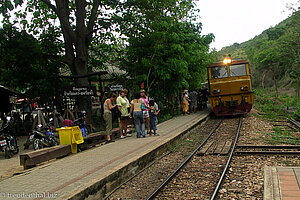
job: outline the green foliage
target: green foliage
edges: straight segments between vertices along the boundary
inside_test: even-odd
[[[37,95],[34,86],[38,86],[40,90],[44,89],[50,95],[47,89],[52,89],[54,85],[47,85],[52,81],[37,81],[47,77],[53,77],[58,74],[58,69],[67,65],[73,75],[83,75],[94,69],[105,69],[106,65],[114,66],[121,65],[121,68],[128,72],[131,81],[125,82],[124,87],[139,89],[140,84],[144,81],[149,96],[157,98],[162,102],[162,114],[171,112],[175,116],[178,112],[178,94],[185,88],[199,88],[201,83],[206,79],[206,67],[212,61],[212,56],[208,53],[210,44],[214,37],[212,34],[202,36],[201,31],[202,27],[201,23],[196,23],[198,11],[193,0],[150,0],[106,1],[54,1],[42,0],[14,1],[4,0],[7,4],[7,9],[2,8],[1,13],[5,15],[5,24],[17,25],[22,29],[36,36],[40,40],[31,39],[32,45],[24,47],[30,51],[21,59],[24,64],[18,63],[16,69],[14,64],[9,65],[9,55],[3,65],[7,66],[5,70],[7,74],[17,72],[19,77],[15,77],[12,85],[26,91],[29,95]],[[63,37],[64,48],[56,46],[58,39]],[[75,84],[83,85],[88,83],[86,78],[78,80]],[[49,42],[45,36],[52,30],[53,37]],[[15,56],[21,55],[23,51],[7,53]],[[61,54],[65,54],[65,64],[61,63]],[[25,9],[14,9],[19,5],[23,3]],[[79,106],[89,104],[82,101]],[[9,19],[12,13],[17,17]],[[33,77],[35,81],[29,81],[29,77]],[[115,35],[120,35],[120,39],[116,39]],[[10,10],[14,10],[11,14]]]
[[[238,58],[250,61],[253,77],[254,86],[267,85],[264,76],[273,76],[273,82],[277,88],[276,84],[281,80],[288,79],[284,82],[292,81],[295,89],[299,90],[299,85],[300,69],[299,65],[300,55],[300,11],[295,11],[291,16],[276,26],[266,30],[261,34],[248,41],[240,44],[236,43],[231,46],[223,48],[219,53],[219,59],[221,59],[223,54],[231,54],[233,58]]]
[[[54,96],[55,90],[55,77],[57,76],[58,70],[62,63],[61,48],[61,42],[56,39],[55,32],[54,30],[48,32],[40,35],[40,40],[38,40],[24,31],[18,31],[11,26],[4,26],[4,28],[0,30],[0,69],[1,75],[0,80],[0,84],[19,90],[31,97],[40,97],[42,102],[48,102],[50,97]]]
[[[286,95],[282,96],[276,97],[275,93],[273,93],[267,90],[256,89],[254,92],[255,92],[255,102],[254,104],[255,108],[265,113],[264,117],[268,119],[273,119],[273,120],[281,118],[294,117],[300,114],[299,110],[300,106],[300,100],[296,97],[291,97]]]
[[[209,48],[209,43],[213,40],[213,35],[201,36],[201,23],[193,23],[194,14],[189,14],[195,11],[193,1],[171,0],[161,0],[159,1],[133,1],[134,7],[130,7],[125,14],[126,23],[121,20],[120,25],[124,35],[128,37],[128,45],[123,59],[121,60],[122,68],[128,72],[133,79],[134,85],[139,86],[143,81],[148,91],[150,96],[162,100],[169,110],[176,110],[176,105],[174,97],[178,95],[185,88],[199,88],[201,83],[205,80],[206,67],[208,66],[210,61]]]
[[[276,145],[280,144],[284,144],[299,145],[300,143],[300,138],[298,137],[294,137],[294,136],[290,131],[284,130],[280,130],[282,129],[278,127],[274,127],[272,132],[268,132],[264,134],[267,136],[269,136],[264,140],[271,144]]]

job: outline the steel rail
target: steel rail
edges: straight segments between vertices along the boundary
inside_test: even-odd
[[[146,170],[150,168],[150,167],[158,161],[155,160],[152,162],[143,169],[141,170],[133,176],[128,179],[128,180],[121,184],[112,191],[106,195],[105,194],[104,200],[106,200],[110,198],[110,196],[118,190],[125,184],[129,182],[136,177]],[[172,152],[170,151],[165,154],[159,157],[158,160],[161,159],[166,156],[170,154]]]
[[[300,123],[294,119],[292,118],[290,118],[289,121],[299,129],[300,129]]]
[[[269,155],[267,154],[276,155],[300,155],[300,151],[236,151],[235,150],[234,155]]]
[[[221,176],[216,187],[215,188],[215,189],[210,199],[210,200],[214,200],[215,199],[221,185],[224,179],[226,173],[230,164],[235,148],[236,145],[239,137],[240,130],[242,123],[242,117],[240,117],[235,139],[230,153],[228,159],[224,168]]]
[[[277,145],[279,146],[273,145],[237,145],[236,148],[246,148],[250,149],[248,148],[253,149],[300,149],[300,145]]]
[[[145,200],[149,200],[154,198],[165,185],[174,177],[181,168],[187,164],[187,163],[201,147],[203,147],[209,138],[213,135],[215,131],[220,125],[222,121],[222,119],[219,123],[210,133],[196,149],[180,164],[165,180],[155,189],[145,198]]]

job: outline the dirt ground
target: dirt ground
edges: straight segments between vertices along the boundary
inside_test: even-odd
[[[14,155],[12,158],[8,159],[5,158],[4,152],[0,152],[0,181],[4,179],[12,176],[17,173],[19,173],[23,171],[23,166],[20,165],[20,161],[19,156],[20,154],[28,152],[33,151],[33,149],[32,144],[29,148],[29,149],[24,150],[24,144],[26,141],[28,136],[21,136],[16,138],[19,146],[19,153]]]

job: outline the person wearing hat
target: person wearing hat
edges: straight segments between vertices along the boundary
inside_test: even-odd
[[[119,119],[119,123],[120,137],[121,139],[127,137],[125,136],[131,136],[131,134],[129,134],[127,135],[127,119],[129,119],[129,115],[128,108],[130,108],[129,100],[128,100],[126,96],[128,92],[128,90],[124,89],[120,91],[120,94],[116,101],[118,108],[121,113],[121,115]],[[124,136],[123,134],[124,131]]]
[[[146,90],[142,89],[140,91],[140,96],[141,96],[140,100],[143,101],[146,107],[146,108],[143,112],[143,116],[146,123],[145,122],[147,130],[147,134],[150,134],[150,118],[148,108],[149,110],[149,104],[148,106],[149,100],[147,96],[146,97],[145,91]]]
[[[183,114],[186,115],[188,111],[188,105],[189,103],[188,102],[190,101],[188,93],[188,90],[184,90],[183,99]]]

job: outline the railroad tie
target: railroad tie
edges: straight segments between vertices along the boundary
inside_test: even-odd
[[[225,141],[222,141],[218,143],[216,148],[214,152],[214,154],[221,154],[222,151],[226,143]]]
[[[216,142],[213,142],[211,146],[209,148],[206,153],[208,155],[214,154],[214,152],[217,146]]]
[[[228,154],[230,150],[232,145],[232,141],[226,141],[226,142],[220,154],[221,155],[227,155]]]
[[[206,153],[210,147],[214,142],[212,141],[207,142],[202,148],[201,148],[197,154],[198,156],[202,156],[206,154]]]

